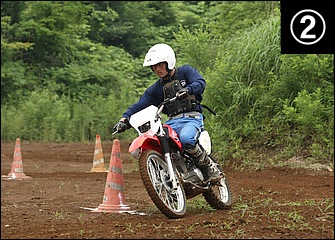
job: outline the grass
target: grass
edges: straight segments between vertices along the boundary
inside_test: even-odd
[[[282,193],[272,188],[264,189],[256,191],[242,187],[239,192],[234,198],[234,203],[230,210],[225,210],[223,219],[213,219],[212,221],[194,222],[186,227],[182,228],[174,226],[167,226],[161,222],[152,225],[152,229],[156,231],[170,229],[170,233],[165,233],[161,236],[168,238],[173,238],[185,234],[190,240],[198,232],[205,228],[209,228],[213,229],[207,237],[216,239],[223,238],[246,238],[249,234],[243,226],[251,224],[257,226],[257,222],[269,222],[268,228],[270,231],[269,235],[264,237],[270,237],[277,236],[275,232],[293,232],[310,231],[316,233],[322,233],[326,228],[329,232],[329,225],[334,223],[334,198],[301,199],[297,201],[291,201],[281,198]],[[187,200],[187,211],[192,213],[209,214],[216,210],[209,206],[201,194],[197,196]],[[160,211],[152,204],[146,208],[146,212],[153,214]],[[132,227],[133,231],[140,230],[142,226],[138,225]],[[313,212],[315,218],[310,218],[310,212]],[[299,191],[292,194],[299,194]]]
[[[54,218],[58,220],[63,220],[67,214],[66,211],[61,208],[59,211],[57,211],[53,212]]]
[[[262,221],[268,221],[277,223],[276,226],[277,229],[283,228],[292,231],[298,231],[309,230],[317,232],[321,230],[311,227],[316,224],[311,224],[312,221],[325,221],[334,222],[334,199],[329,199],[329,198],[317,200],[313,199],[305,199],[293,202],[283,199],[281,202],[270,197],[262,199],[257,199],[258,194],[263,194],[263,192],[258,193],[252,193],[256,197],[246,200],[240,195],[235,198],[235,203],[232,210],[233,213],[237,213],[246,223],[251,222],[255,222],[255,218]],[[313,220],[304,216],[307,211],[315,211],[316,216]],[[270,188],[267,192],[271,192],[274,193]],[[244,188],[243,191],[247,191]]]

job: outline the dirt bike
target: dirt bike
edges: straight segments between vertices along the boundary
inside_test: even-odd
[[[209,134],[206,130],[203,130],[199,138],[199,142],[206,151],[208,155],[217,165],[221,172],[221,178],[216,182],[204,181],[204,177],[201,171],[195,164],[193,160],[182,147],[177,134],[169,125],[162,123],[161,116],[165,104],[175,102],[178,97],[174,97],[170,99],[167,99],[157,107],[152,105],[132,115],[129,120],[130,125],[138,132],[138,137],[133,140],[129,147],[129,151],[133,157],[139,160],[139,170],[142,181],[151,199],[160,211],[166,216],[171,219],[181,218],[185,216],[187,210],[186,205],[186,200],[201,194],[209,205],[215,209],[230,209],[232,202],[232,196],[229,183],[221,167],[211,154],[211,146]],[[118,133],[116,130],[113,134]]]

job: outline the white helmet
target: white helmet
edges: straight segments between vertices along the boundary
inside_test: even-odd
[[[176,61],[176,59],[174,51],[169,45],[160,43],[162,44],[157,44],[151,47],[148,51],[145,57],[143,64],[143,66],[151,66],[161,62],[167,62],[167,67],[170,71],[174,68]]]

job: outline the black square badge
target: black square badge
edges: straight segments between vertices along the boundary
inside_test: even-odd
[[[331,54],[335,53],[335,39],[333,35],[335,30],[334,25],[335,20],[331,18],[331,12],[332,8],[329,1],[297,1],[281,0],[281,54]]]

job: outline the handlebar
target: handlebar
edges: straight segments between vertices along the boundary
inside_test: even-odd
[[[185,95],[186,94],[188,93],[186,92],[181,93],[179,96],[176,96],[172,98],[168,98],[163,101],[159,106],[158,108],[159,108],[167,103],[171,103],[175,101],[179,98]]]
[[[168,98],[163,101],[158,107],[157,113],[156,114],[156,118],[161,118],[160,115],[161,112],[163,111],[165,104],[174,102],[175,101],[182,96],[188,93],[186,92],[184,92],[178,96],[176,96],[172,98]],[[119,133],[118,129],[111,134],[114,135],[117,133]]]
[[[162,112],[164,107],[166,103],[171,103],[175,101],[182,96],[188,93],[186,92],[184,92],[178,96],[176,96],[172,98],[168,98],[163,101],[158,107],[158,112],[157,110],[156,117],[158,118],[161,112]]]
[[[168,98],[164,100],[161,104],[161,105],[165,105],[167,103],[171,103],[177,100],[178,97],[176,96],[172,98]]]

